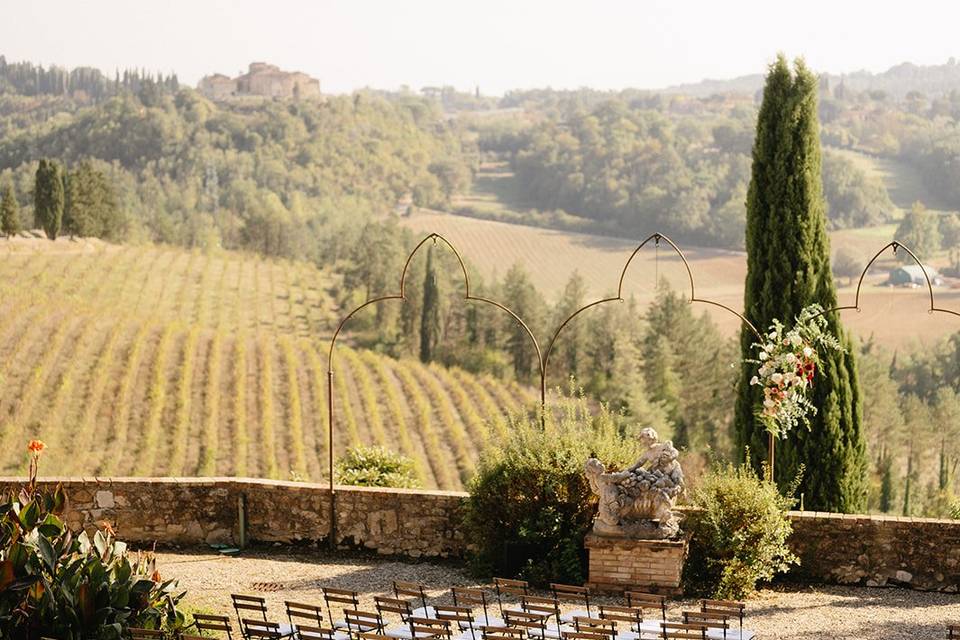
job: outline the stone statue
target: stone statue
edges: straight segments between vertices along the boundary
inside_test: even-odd
[[[670,538],[679,534],[679,520],[672,510],[676,500],[684,489],[684,478],[678,459],[678,452],[670,441],[660,442],[656,431],[646,427],[640,433],[639,437],[646,450],[632,466],[623,471],[607,472],[602,462],[595,458],[588,459],[585,464],[585,471],[593,492],[599,496],[599,511],[594,523],[593,532],[599,535],[644,538]]]

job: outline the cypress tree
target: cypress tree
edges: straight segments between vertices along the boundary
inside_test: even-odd
[[[748,261],[744,302],[745,316],[762,332],[775,318],[789,324],[805,306],[816,303],[827,309],[838,306],[830,265],[829,239],[826,232],[816,91],[818,79],[799,60],[793,74],[782,54],[770,68],[759,113],[753,152],[752,175],[747,198],[746,242]],[[827,315],[829,331],[839,339],[847,352],[823,352],[811,398],[819,412],[811,418],[810,429],[796,428],[776,444],[776,480],[783,485],[794,478],[801,464],[806,468],[798,491],[803,494],[807,508],[825,511],[853,512],[866,507],[866,461],[855,350],[836,313]],[[766,459],[769,435],[754,413],[762,392],[748,383],[755,372],[755,364],[743,364],[738,385],[735,427],[740,456],[749,446],[755,461]],[[755,358],[756,336],[745,326],[740,336],[743,357]]]
[[[41,159],[35,177],[35,221],[38,226],[44,229],[49,239],[55,240],[60,232],[62,222],[64,206],[64,184],[59,165],[52,161]]]
[[[7,184],[4,187],[0,201],[0,231],[4,236],[10,237],[20,232],[19,207],[13,192],[11,185]]]
[[[440,294],[436,271],[433,261],[433,247],[428,247],[426,270],[423,289],[422,310],[420,329],[420,361],[425,362],[430,362],[434,359],[441,329],[440,306]]]

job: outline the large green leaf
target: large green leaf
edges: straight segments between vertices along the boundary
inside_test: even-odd
[[[39,552],[41,558],[48,571],[52,574],[56,574],[57,554],[53,546],[47,537],[40,535],[37,539],[37,545]]]

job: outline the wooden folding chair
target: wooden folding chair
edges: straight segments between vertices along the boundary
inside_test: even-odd
[[[946,636],[948,640],[956,640],[960,639],[960,624],[952,624],[947,626],[947,636]]]
[[[495,591],[501,616],[504,617],[504,612],[503,599],[508,596],[518,598],[529,594],[529,585],[526,581],[520,580],[501,578],[494,578]]]
[[[227,640],[233,640],[231,624],[228,616],[195,613],[193,616],[194,620],[194,625],[198,631],[206,635],[206,632],[212,632],[226,635]]]
[[[618,623],[624,623],[617,626],[626,627],[626,631],[638,634],[639,635],[643,633],[642,625],[644,621],[642,607],[636,606],[635,607],[614,605],[606,605],[602,604],[598,606],[600,619],[612,621]]]
[[[305,624],[311,626],[322,628],[324,619],[322,606],[315,605],[291,601],[285,601],[286,614],[291,627],[296,629]]]
[[[525,611],[508,610],[504,610],[504,615],[506,626],[511,628],[523,630],[529,638],[535,638],[539,640],[544,640],[547,636],[547,624],[550,617],[548,614]]]
[[[343,633],[331,628],[324,628],[298,624],[296,627],[296,640],[339,640],[344,637]],[[340,637],[337,636],[340,632]]]
[[[706,626],[708,631],[715,630],[721,630],[723,639],[726,640],[730,626],[729,622],[730,616],[726,614],[706,612],[684,611],[682,614],[683,622],[690,624],[698,624]]]
[[[607,640],[616,640],[617,634],[617,621],[598,618],[594,618],[583,616],[575,616],[573,620],[574,630],[579,633],[589,633],[603,636]]]
[[[660,622],[662,631],[661,637],[665,640],[706,640],[707,626],[696,624],[674,623]]]
[[[413,616],[409,618],[409,622],[413,640],[450,640],[452,636],[451,628],[449,621],[423,617]]]
[[[397,615],[399,619],[398,625],[388,627],[385,625],[382,631],[384,635],[405,640],[412,638],[412,631],[410,628],[410,620],[413,616],[413,607],[410,601],[402,599],[380,596],[374,598],[377,611],[384,622],[388,619],[387,616],[391,614]]]
[[[474,623],[479,627],[487,626],[500,628],[504,626],[503,620],[499,618],[493,618],[489,615],[487,594],[483,589],[455,587],[451,589],[454,605],[463,607],[476,608],[482,608],[483,613],[482,616],[475,616]]]
[[[454,625],[461,632],[469,631],[471,640],[476,640],[477,636],[475,625],[475,619],[471,607],[451,605],[438,605],[434,607],[435,619],[446,621]]]
[[[561,640],[611,640],[611,636],[601,632],[581,631],[561,631]]]
[[[427,598],[425,590],[425,585],[417,583],[400,581],[394,581],[393,586],[394,594],[397,599],[408,598],[413,598],[419,601],[419,606],[414,608],[413,616],[422,617],[432,617],[432,608],[427,606]]]
[[[740,636],[742,637],[744,633],[743,627],[745,611],[746,606],[744,602],[729,600],[716,600],[704,599],[700,601],[701,605],[701,613],[712,613],[726,615],[734,619],[738,619]]]
[[[165,633],[161,630],[157,630],[129,627],[128,631],[130,635],[130,640],[164,640],[166,637]]]
[[[589,617],[593,617],[593,613],[591,609],[589,588],[585,586],[579,586],[556,583],[551,583],[550,587],[552,594],[559,602],[571,604],[581,607],[581,609],[562,615],[561,619],[564,623],[571,624],[574,617],[580,616]]]
[[[331,588],[323,588],[323,595],[325,603],[327,607],[328,618],[333,629],[347,629],[347,624],[345,619],[336,619],[333,614],[332,609],[332,604],[338,605],[338,608],[358,610],[359,606],[359,593],[355,591]],[[347,605],[341,608],[340,605]]]
[[[625,591],[626,603],[628,607],[635,607],[659,609],[661,613],[661,620],[666,623],[666,613],[667,609],[666,600],[666,596],[661,595],[635,591]]]
[[[379,635],[384,635],[384,627],[381,615],[377,612],[369,612],[360,610],[344,609],[344,614],[348,632],[352,638],[357,639],[363,634],[371,633]]]
[[[279,623],[255,619],[241,619],[241,628],[246,639],[253,640],[277,640],[285,636],[281,632]]]
[[[521,628],[515,628],[499,626],[485,626],[481,628],[482,640],[525,640],[526,634],[525,630]]]
[[[560,638],[561,616],[561,611],[559,601],[555,598],[526,595],[521,598],[521,608],[528,612],[546,614],[548,618],[546,626],[546,637]]]
[[[287,637],[293,635],[293,629],[288,625],[269,621],[267,617],[267,608],[265,599],[261,597],[238,594],[231,594],[231,598],[238,620],[242,637],[248,640],[259,638],[270,638],[273,627],[276,626],[277,637]],[[267,623],[263,625],[254,625],[255,634],[251,634],[249,628],[251,622],[258,622]]]

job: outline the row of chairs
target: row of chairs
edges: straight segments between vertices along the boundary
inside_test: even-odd
[[[323,589],[324,606],[291,601],[285,601],[287,623],[269,619],[265,598],[234,593],[231,597],[240,635],[245,640],[289,638],[296,640],[645,640],[655,638],[713,638],[735,640],[749,640],[754,634],[743,629],[744,604],[732,601],[702,600],[698,611],[683,611],[682,621],[668,622],[666,596],[633,591],[625,592],[623,605],[595,604],[587,587],[552,583],[549,596],[534,595],[526,581],[495,578],[492,598],[482,589],[455,587],[451,589],[453,604],[429,604],[425,585],[399,581],[393,583],[392,596],[375,596],[373,611],[361,610],[359,592],[329,588]],[[230,640],[234,640],[232,623],[228,616],[194,614],[197,633],[216,633]],[[132,640],[164,640],[164,635],[157,631],[132,630]],[[573,604],[575,609],[564,614],[561,604]],[[180,635],[181,640],[195,640],[204,636]],[[343,617],[334,616],[335,608],[343,611]],[[653,611],[653,619],[644,618],[647,611]]]

